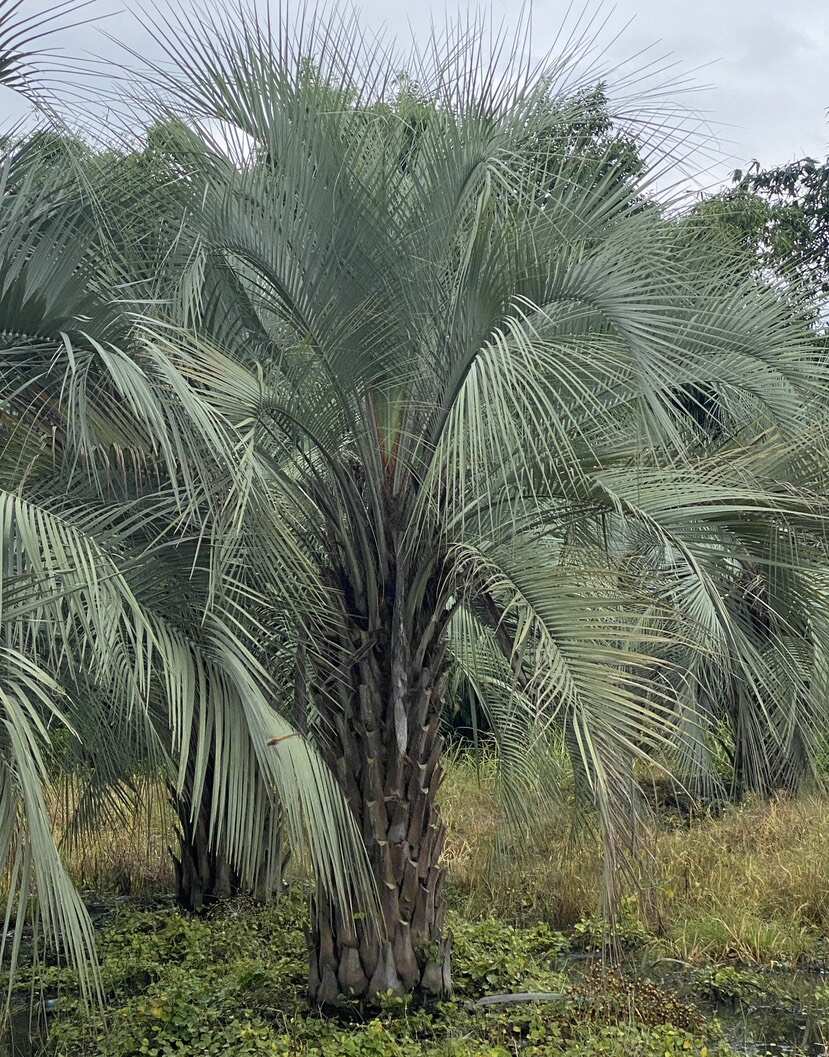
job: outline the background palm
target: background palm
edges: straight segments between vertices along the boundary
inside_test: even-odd
[[[164,350],[166,338],[141,311],[156,292],[126,275],[122,252],[135,244],[117,215],[100,222],[107,173],[45,163],[42,140],[6,145],[2,201],[4,442],[2,451],[3,557],[3,862],[11,871],[11,895],[21,922],[33,887],[48,930],[81,962],[88,965],[92,942],[87,916],[62,867],[47,806],[47,789],[60,777],[74,785],[71,834],[82,839],[110,812],[129,809],[140,771],[164,775],[181,802],[182,823],[192,819],[204,852],[223,856],[251,887],[278,852],[279,822],[310,852],[323,886],[331,885],[346,904],[354,890],[366,886],[356,831],[322,762],[305,742],[291,741],[274,753],[267,740],[291,731],[271,705],[276,686],[261,662],[272,639],[257,641],[256,605],[241,576],[214,560],[213,518],[227,496],[222,483],[234,451],[225,428],[189,391]],[[231,585],[250,602],[244,614],[233,611]],[[194,899],[206,878],[189,878]]]

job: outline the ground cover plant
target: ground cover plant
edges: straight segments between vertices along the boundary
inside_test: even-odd
[[[503,809],[495,793],[494,763],[460,755],[450,765],[441,800],[455,836],[447,851],[455,991],[452,1001],[426,1007],[388,995],[378,1010],[352,1003],[325,1021],[307,1000],[304,940],[312,891],[298,873],[283,898],[266,906],[244,897],[219,905],[205,917],[182,916],[170,897],[172,877],[163,845],[158,841],[154,864],[126,832],[102,832],[98,847],[68,861],[75,881],[93,902],[106,998],[104,1013],[84,1006],[74,969],[56,965],[19,975],[15,993],[16,1030],[22,1053],[126,1056],[135,1053],[236,1053],[396,1055],[497,1055],[668,1054],[822,1053],[829,1011],[824,973],[829,963],[825,857],[821,824],[827,806],[820,796],[733,805],[716,818],[663,819],[655,832],[652,890],[625,902],[616,929],[621,964],[607,965],[597,880],[602,844],[595,832],[574,836],[567,812],[536,833],[529,851],[517,859],[497,843],[494,816]],[[474,1004],[487,995],[525,992],[553,994],[551,1001],[482,1009]],[[28,1045],[33,981],[35,1024],[50,1028]]]

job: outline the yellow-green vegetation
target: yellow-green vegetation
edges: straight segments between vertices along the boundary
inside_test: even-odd
[[[797,1036],[806,1045],[791,1052],[818,1053],[829,1024],[829,994],[825,985],[797,986],[793,979],[731,966],[712,966],[661,976],[629,961],[617,970],[579,959],[582,932],[561,933],[547,925],[512,926],[492,917],[469,923],[454,912],[449,922],[454,941],[456,993],[453,999],[425,1008],[403,999],[389,999],[381,1010],[368,1012],[355,1005],[341,1008],[338,1017],[322,1019],[308,1009],[305,996],[304,930],[308,919],[307,899],[299,887],[276,904],[261,906],[236,899],[203,918],[187,918],[172,909],[119,909],[101,929],[102,978],[107,1000],[106,1013],[81,1006],[72,970],[53,967],[37,978],[49,1011],[49,1031],[40,1051],[46,1057],[172,1057],[179,1054],[228,1056],[261,1054],[298,1057],[580,1057],[603,1054],[609,1057],[733,1057],[756,1011],[776,1009],[777,1021],[757,1022],[754,1032],[773,1041]],[[483,995],[545,991],[550,1000],[484,1008],[475,1005]],[[22,1001],[30,983],[22,977],[16,985]]]
[[[266,908],[233,901],[206,919],[188,919],[171,910],[120,910],[101,932],[103,981],[109,1001],[106,1015],[85,1012],[78,1002],[71,970],[51,969],[43,984],[54,1001],[50,1033],[43,1053],[64,1057],[130,1057],[140,1054],[162,1057],[183,1054],[248,1055],[256,1054],[373,1057],[511,1057],[586,1057],[593,1054],[652,1056],[730,1054],[717,1025],[670,988],[601,971],[582,974],[569,967],[569,938],[543,924],[521,929],[490,918],[473,924],[453,916],[457,989],[455,999],[425,1010],[395,999],[381,1012],[363,1017],[358,1007],[343,1009],[340,1018],[325,1020],[308,1014],[305,998],[304,929],[308,908],[299,891]],[[554,1001],[491,1009],[477,1009],[473,1001],[486,993],[547,990],[559,996]]]
[[[620,929],[636,932],[644,929],[664,955],[692,962],[735,958],[747,963],[805,964],[824,961],[824,939],[829,933],[829,803],[825,796],[813,795],[727,806],[719,817],[688,818],[659,815],[642,849],[641,898],[626,904]],[[601,860],[601,845],[587,824],[575,831],[570,812],[555,813],[548,825],[505,839],[496,794],[497,777],[493,763],[458,759],[450,769],[444,787],[444,810],[449,822],[449,857],[456,903],[469,918],[492,913],[507,921],[547,921],[560,928],[582,927],[597,914]]]

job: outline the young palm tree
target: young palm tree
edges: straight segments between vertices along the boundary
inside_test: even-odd
[[[618,841],[636,810],[631,765],[663,750],[680,717],[688,729],[707,659],[727,663],[757,702],[788,693],[722,602],[722,581],[754,561],[816,585],[824,558],[814,445],[825,382],[807,329],[773,293],[749,281],[734,282],[730,264],[665,220],[611,160],[563,152],[563,128],[598,77],[575,81],[570,59],[537,67],[505,60],[503,39],[487,51],[476,34],[437,36],[406,65],[347,20],[229,21],[196,15],[181,26],[160,16],[154,31],[166,61],[145,70],[149,118],[179,121],[191,144],[175,192],[189,194],[190,251],[178,285],[185,330],[170,339],[168,359],[200,404],[233,430],[237,463],[231,518],[224,522],[223,568],[240,570],[282,617],[294,659],[295,711],[334,772],[362,832],[380,898],[382,927],[351,918],[322,891],[316,901],[309,985],[315,1002],[414,990],[439,997],[451,989],[450,944],[444,929],[443,825],[437,800],[442,771],[441,713],[451,666],[461,667],[490,709],[514,791],[536,787],[551,725],[557,725],[608,836],[607,884],[616,882]],[[711,390],[742,410],[740,430],[715,452],[697,442],[686,394]],[[807,597],[812,670],[823,665],[823,596],[816,586]]]

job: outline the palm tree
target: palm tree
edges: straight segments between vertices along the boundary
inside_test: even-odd
[[[722,603],[721,581],[758,559],[769,573],[816,585],[824,562],[818,460],[807,456],[820,432],[824,379],[808,330],[770,289],[734,279],[730,263],[662,217],[608,158],[586,157],[581,167],[561,151],[562,125],[598,78],[577,83],[569,59],[540,66],[504,62],[504,40],[489,54],[476,34],[436,36],[408,62],[365,38],[353,20],[242,21],[195,15],[184,24],[161,18],[151,29],[167,61],[145,67],[148,120],[177,120],[190,131],[190,149],[175,192],[189,194],[190,253],[178,283],[187,330],[171,340],[168,357],[201,405],[233,431],[238,481],[223,556],[280,614],[292,660],[296,715],[335,774],[364,839],[382,908],[382,929],[349,916],[322,890],[316,898],[309,987],[315,1002],[414,990],[440,997],[451,990],[450,940],[444,929],[443,825],[437,799],[442,773],[441,714],[451,668],[461,668],[490,711],[518,811],[538,782],[550,731],[560,730],[582,787],[597,808],[608,840],[607,883],[615,885],[620,841],[636,810],[632,763],[661,754],[700,700],[705,660],[727,664],[754,699],[784,701],[788,685],[735,628],[739,618]],[[685,393],[716,391],[740,419],[729,444],[713,450],[698,441]],[[825,654],[823,593],[808,593],[810,658],[786,643],[775,656],[817,671]]]
[[[206,833],[208,884],[222,859],[251,888],[274,861],[283,838],[307,850],[318,876],[347,913],[351,899],[372,900],[359,835],[330,772],[310,743],[290,736],[294,730],[277,710],[279,686],[273,664],[278,619],[230,553],[238,482],[236,435],[188,385],[173,363],[170,324],[144,312],[159,299],[152,269],[129,270],[123,253],[138,250],[128,227],[114,214],[102,225],[99,205],[107,199],[89,172],[73,172],[71,147],[60,165],[47,165],[41,137],[4,145],[0,197],[0,255],[4,277],[0,300],[0,389],[2,393],[0,655],[0,868],[10,881],[2,947],[16,960],[22,923],[33,895],[48,935],[80,964],[86,987],[95,986],[93,938],[87,914],[62,864],[50,807],[50,790],[68,773],[78,779],[73,833],[83,835],[125,804],[137,769],[153,768],[173,789],[183,827]],[[185,839],[181,863],[194,896],[205,884]],[[255,498],[246,504],[247,517],[262,511]],[[264,638],[257,617],[272,626]]]

